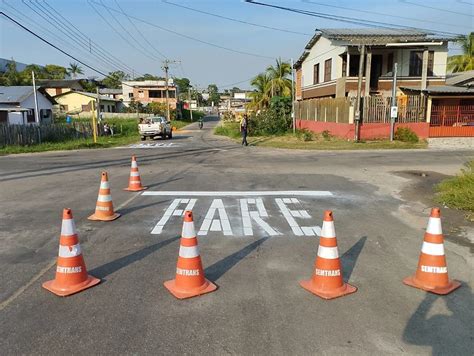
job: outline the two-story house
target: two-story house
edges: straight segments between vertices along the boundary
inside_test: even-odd
[[[359,68],[361,57],[361,52],[365,52],[363,59],[364,63],[361,96],[376,95],[391,96],[394,63],[397,63],[398,70],[397,75],[398,87],[419,87],[423,90],[429,85],[445,85],[448,48],[448,38],[434,37],[426,33],[415,30],[395,29],[323,29],[316,32],[305,48],[303,53],[295,64],[296,76],[296,100],[326,97],[355,97],[357,93]]]
[[[174,109],[177,105],[177,88],[172,79],[170,79],[166,87],[166,81],[162,80],[129,81],[124,81],[122,84],[123,98],[123,102],[127,107],[132,100],[140,102],[145,105],[152,102],[166,103],[166,100],[168,100],[169,106]],[[166,96],[166,88],[168,88],[168,99]]]

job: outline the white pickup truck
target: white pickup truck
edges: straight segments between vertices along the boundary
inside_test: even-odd
[[[163,139],[167,138],[172,139],[172,130],[171,123],[167,121],[165,117],[159,116],[155,117],[147,118],[141,120],[138,126],[140,136],[142,141],[146,140],[147,137],[151,137],[152,139],[158,136],[162,137]]]

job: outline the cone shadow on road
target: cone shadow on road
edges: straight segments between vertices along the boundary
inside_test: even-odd
[[[472,319],[474,307],[474,297],[468,283],[461,282],[462,286],[459,290],[450,295],[443,296],[432,293],[427,293],[419,291],[413,293],[425,293],[425,297],[411,316],[408,321],[403,333],[403,341],[411,345],[424,346],[431,346],[433,356],[450,355],[463,355],[472,354]],[[442,300],[449,311],[448,313],[442,309],[441,313],[435,311],[439,309],[439,305],[435,306],[438,300]]]
[[[216,281],[238,263],[242,260],[253,251],[259,247],[262,243],[266,241],[269,237],[264,237],[248,245],[234,253],[218,261],[205,269],[205,274],[208,279],[212,281]]]
[[[348,250],[343,254],[341,258],[341,262],[343,267],[343,278],[346,283],[348,282],[354,269],[359,256],[366,242],[367,236],[363,236]]]
[[[179,235],[157,243],[146,247],[140,250],[107,263],[101,266],[95,268],[89,272],[96,277],[102,279],[133,263],[141,260],[160,249],[171,243],[180,239]]]

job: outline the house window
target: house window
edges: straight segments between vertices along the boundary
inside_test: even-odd
[[[105,111],[104,106],[105,105],[100,105],[100,111],[103,112]]]
[[[329,59],[325,61],[324,77],[324,81],[326,82],[331,80],[331,73],[332,59]]]
[[[390,72],[391,72],[393,76],[394,57],[394,53],[392,52],[393,53],[389,53],[387,59],[387,73]]]
[[[411,51],[410,54],[409,75],[410,76],[421,76],[422,72],[423,52],[424,51]]]
[[[349,76],[354,77],[358,76],[360,59],[360,55],[352,55],[351,53],[350,57],[349,72]]]
[[[169,98],[175,98],[175,93],[177,93],[173,90],[174,91],[169,90],[168,93],[169,91]]]
[[[149,97],[152,98],[162,98],[162,91],[160,90],[150,90],[149,93]]]
[[[133,98],[133,93],[128,93],[128,97],[130,98]]]
[[[68,110],[68,105],[60,105],[60,111],[62,111],[67,112]]]
[[[315,65],[314,64],[313,71],[313,84],[318,84],[319,82],[319,63]]]
[[[428,62],[427,75],[429,76],[433,76],[434,74],[433,70],[434,66],[434,51],[429,51],[428,54]]]
[[[86,104],[88,105],[82,105],[81,108],[82,111],[85,112],[91,111],[91,107],[90,104]]]
[[[34,123],[35,121],[35,114],[34,109],[29,109],[27,113],[27,123]]]

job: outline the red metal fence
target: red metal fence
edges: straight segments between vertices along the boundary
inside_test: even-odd
[[[450,137],[457,136],[464,137],[474,137],[474,105],[433,105],[431,109],[430,129],[429,133],[430,137]]]

